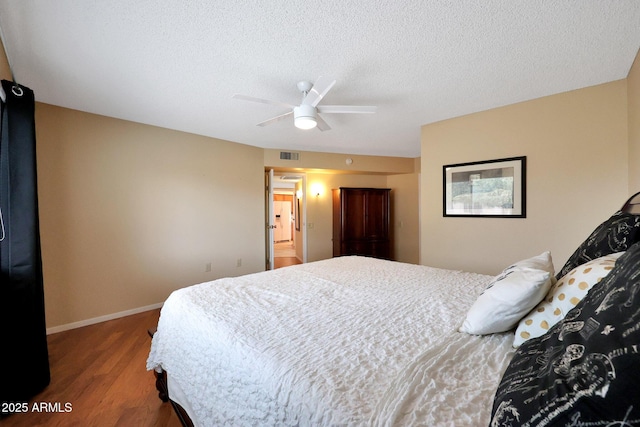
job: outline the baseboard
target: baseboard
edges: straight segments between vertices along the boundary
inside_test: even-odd
[[[65,331],[111,320],[127,316],[144,312],[162,307],[163,303],[155,304],[115,313],[75,322],[49,328],[46,331],[47,335]]]

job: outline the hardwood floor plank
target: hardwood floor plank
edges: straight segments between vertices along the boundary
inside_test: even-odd
[[[280,268],[293,265],[301,264],[301,262],[295,257],[275,257],[274,260],[274,268]]]
[[[151,341],[147,333],[147,329],[156,327],[160,310],[152,310],[127,317],[54,334],[48,336],[51,383],[48,387],[29,402],[29,412],[14,414],[0,420],[1,427],[46,426],[142,426],[179,427],[180,423],[169,404],[161,402],[156,391],[153,373],[146,370],[146,363]],[[70,404],[70,412],[40,412],[31,410],[35,404],[37,409],[41,403],[52,410],[57,402],[62,411]]]

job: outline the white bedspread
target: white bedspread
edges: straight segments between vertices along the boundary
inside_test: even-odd
[[[483,275],[445,270],[362,257],[342,257],[234,278],[221,279],[175,291],[165,302],[147,363],[147,369],[164,368],[188,397],[195,426],[320,425],[479,426],[488,425],[494,392],[512,354],[513,334],[478,337],[457,332],[467,310],[492,277]]]

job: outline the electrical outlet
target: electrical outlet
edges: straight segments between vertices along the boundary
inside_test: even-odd
[[[210,262],[205,264],[205,272],[211,272],[212,270],[212,263]]]

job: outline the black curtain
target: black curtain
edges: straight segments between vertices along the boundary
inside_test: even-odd
[[[38,213],[35,132],[35,104],[33,92],[27,88],[2,79],[2,86],[6,95],[6,102],[2,104],[0,152],[0,210],[2,215],[0,229],[0,402],[26,402],[49,384],[50,378],[44,309],[43,281]]]

